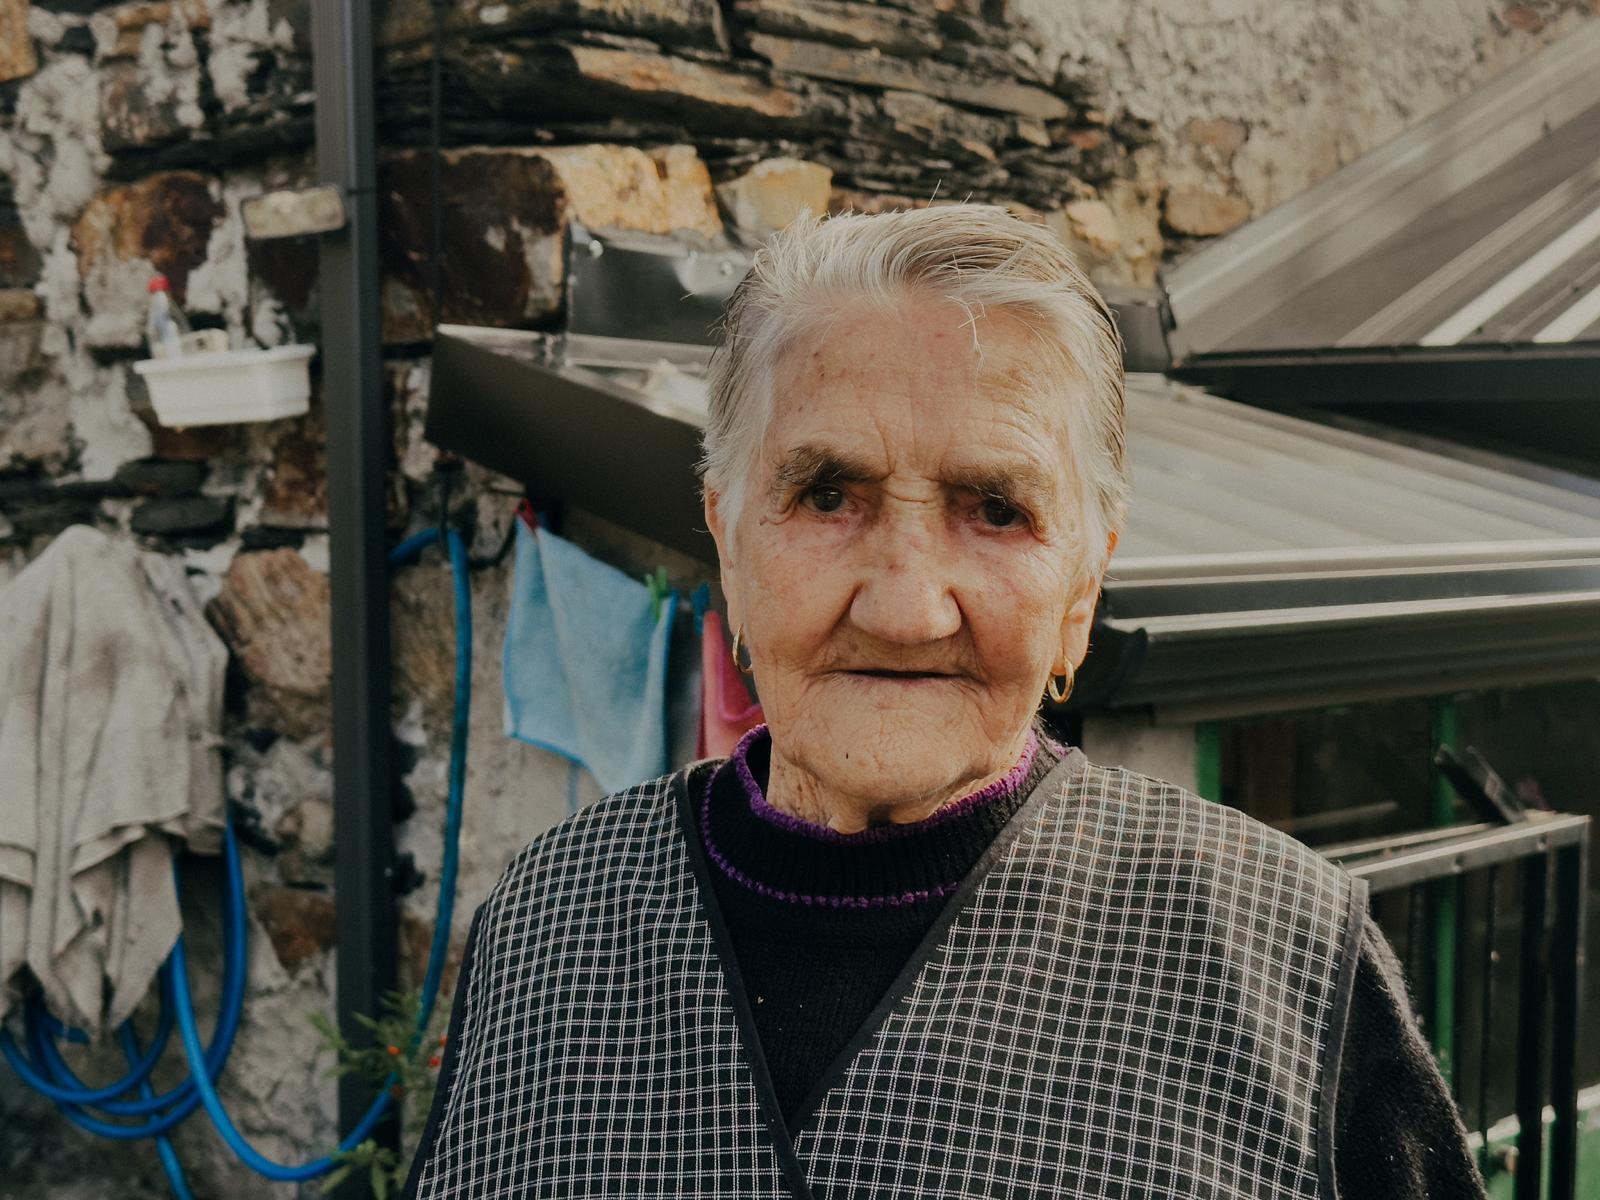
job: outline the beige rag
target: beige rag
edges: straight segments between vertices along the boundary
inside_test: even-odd
[[[227,651],[202,615],[180,563],[168,556],[147,553],[86,526],[73,526],[0,590],[0,1020],[19,1001],[24,967],[39,981],[54,1015],[95,1032],[125,1020],[146,992],[181,930],[172,866],[177,837],[208,854],[219,850],[223,799],[219,732]]]

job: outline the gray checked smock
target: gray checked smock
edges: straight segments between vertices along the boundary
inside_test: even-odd
[[[459,1025],[458,1061],[432,1153],[416,1174],[418,1198],[685,1196],[726,1198],[1141,1197],[1332,1197],[1332,1120],[1340,1047],[1364,903],[1361,886],[1307,848],[1241,814],[1154,779],[1094,765],[1073,750],[1027,801],[954,896],[895,984],[828,1073],[799,1128],[787,1128],[772,1092],[709,881],[689,801],[707,763],[601,801],[535,841],[514,860],[484,906]]]

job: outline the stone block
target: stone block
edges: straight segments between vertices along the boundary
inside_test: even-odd
[[[1545,28],[1545,17],[1536,7],[1524,4],[1514,4],[1507,7],[1501,14],[1501,19],[1508,28],[1519,32],[1530,33],[1539,33]]]
[[[1141,286],[1154,286],[1157,282],[1157,273],[1165,248],[1160,219],[1160,189],[1137,180],[1118,180],[1105,189],[1101,197],[1113,212],[1121,235],[1121,245],[1113,264],[1117,270],[1096,276],[1098,281],[1125,283]]]
[[[454,592],[449,567],[440,560],[429,559],[396,575],[392,584],[390,605],[394,671],[394,695],[398,706],[418,699],[430,721],[442,725],[448,722],[453,704],[455,666],[454,621]]]
[[[31,370],[24,370],[20,377],[0,378],[0,471],[15,466],[63,467],[72,457],[71,396],[64,381],[47,376],[36,381]],[[25,340],[21,362],[35,361],[43,322],[12,326],[9,331],[0,331],[0,340],[16,335],[14,331],[23,330]]]
[[[198,107],[173,87],[153,88],[145,68],[135,61],[113,61],[102,65],[100,77],[101,138],[103,147],[112,154],[164,144],[189,134],[202,120]]]
[[[88,277],[103,258],[142,259],[168,277],[181,300],[189,272],[204,261],[210,236],[224,210],[214,193],[214,181],[208,176],[193,171],[167,171],[105,191],[92,200],[74,227],[72,240],[82,276]]]
[[[189,273],[205,261],[211,235],[224,213],[211,177],[192,171],[166,171],[102,192],[91,200],[73,228],[72,240],[91,316],[84,338],[91,347],[136,347],[142,345],[149,277],[156,272],[168,276],[177,302],[184,302]]]
[[[313,302],[320,264],[320,253],[316,237],[261,240],[246,242],[247,264],[252,276],[264,283],[290,316],[298,321],[307,321],[313,313]]]
[[[439,252],[443,299],[442,322],[521,327],[552,314],[559,306],[562,272],[560,232],[566,215],[564,190],[550,161],[525,150],[466,149],[447,151],[441,159],[442,241]],[[433,228],[428,154],[417,150],[393,156],[381,164],[378,196],[380,250],[385,278],[383,287],[384,337],[387,342],[418,342],[432,336],[429,254]]]
[[[556,42],[471,43],[452,52],[453,63],[467,91],[499,111],[521,113],[532,107],[544,118],[590,122],[608,117],[670,123],[695,130],[696,134],[767,134],[822,127],[834,111],[812,94],[776,86],[758,74],[659,53],[650,48]]]
[[[931,16],[889,7],[844,0],[735,0],[734,16],[758,32],[880,50],[886,53],[909,56],[933,53],[941,49],[945,42]]]
[[[22,288],[0,289],[0,324],[35,321],[40,315],[42,308],[39,296],[30,289]]]
[[[751,49],[783,72],[863,86],[921,92],[964,106],[1009,113],[1041,120],[1057,120],[1071,115],[1071,108],[1061,98],[1037,86],[1010,78],[976,74],[947,63],[925,60],[915,62],[879,53],[865,53],[819,42],[757,34],[750,38]]]
[[[759,240],[786,226],[804,211],[820,216],[828,212],[833,172],[825,166],[791,158],[775,158],[761,161],[745,173],[717,185],[716,195],[729,221],[748,237]]]
[[[1242,121],[1226,118],[1193,118],[1184,125],[1181,136],[1192,145],[1212,151],[1225,165],[1231,162],[1248,137],[1248,129]]]
[[[752,75],[660,55],[594,46],[570,46],[569,50],[578,75],[599,87],[620,91],[632,99],[674,108],[703,106],[712,110],[782,121],[800,118],[804,110],[798,96],[766,83]]]
[[[1048,87],[1053,81],[1053,77],[1046,77],[1039,67],[1037,58],[1025,43],[997,45],[952,40],[947,42],[937,55],[940,60],[968,70],[996,76],[1016,77]]]
[[[147,423],[151,436],[151,452],[156,456],[164,458],[198,461],[214,459],[228,455],[234,451],[244,427],[239,425],[198,426],[181,429],[173,429],[154,422],[153,411]]]
[[[711,239],[723,233],[709,173],[692,146],[681,145],[657,148],[648,152],[630,146],[594,145],[551,148],[538,153],[554,166],[565,194],[568,214],[592,230],[614,229],[659,234],[693,233]]]
[[[89,497],[56,494],[52,491],[46,491],[31,500],[6,506],[5,513],[10,525],[12,537],[29,537],[52,536],[74,524],[94,524],[98,514],[98,503]]]
[[[115,471],[114,479],[135,495],[177,497],[197,494],[206,477],[208,469],[206,463],[150,457],[127,461]]]
[[[283,849],[278,861],[279,874],[286,882],[305,883],[330,883],[334,858],[334,817],[332,805],[325,797],[308,795],[285,813],[273,826],[273,834]]]
[[[1189,185],[1170,188],[1166,193],[1163,204],[1163,219],[1167,227],[1175,233],[1198,237],[1215,236],[1228,232],[1243,223],[1250,215],[1249,206],[1244,200],[1200,186]]]
[[[55,49],[62,54],[74,54],[93,59],[96,52],[96,45],[92,31],[86,24],[64,28]]]
[[[169,538],[221,540],[232,528],[232,503],[227,497],[194,495],[173,497],[154,497],[135,506],[130,518],[130,528],[137,534]]]
[[[991,163],[997,160],[995,147],[1002,145],[1008,133],[1008,125],[1004,120],[951,105],[922,92],[891,90],[881,96],[878,112],[858,123],[857,136],[864,139],[881,140],[900,147],[919,158],[938,156],[962,160],[976,159]]]
[[[101,59],[137,59],[140,55],[145,30],[149,25],[170,26],[187,29],[209,29],[211,22],[210,12],[205,0],[140,0],[107,9],[95,15],[91,22],[99,46]]]
[[[42,350],[46,323],[40,320],[13,320],[0,325],[0,386],[14,388],[47,364]]]
[[[511,34],[575,28],[643,37],[663,44],[726,48],[726,37],[717,0],[482,0],[456,0],[447,7],[444,27],[447,35],[501,38]],[[378,20],[375,35],[381,47],[431,40],[434,31],[431,0],[391,0]]]
[[[424,981],[431,951],[434,923],[419,917],[408,909],[402,908],[399,915],[398,936],[400,955],[400,986],[411,988],[420,987]],[[440,1007],[448,1004],[455,991],[457,977],[465,949],[465,934],[452,939],[446,954],[441,978]]]
[[[441,168],[444,219],[441,258],[444,322],[524,328],[558,311],[564,274],[563,239],[566,223],[573,218],[593,228],[715,237],[722,230],[706,169],[690,146],[662,147],[648,153],[635,147],[597,145],[548,148],[470,148],[445,152]],[[432,232],[427,154],[418,150],[391,156],[380,169],[380,239],[385,275],[383,290],[385,340],[392,343],[423,341],[432,335],[427,251]]]
[[[334,948],[336,932],[336,910],[332,895],[319,890],[264,884],[251,887],[249,895],[252,913],[267,934],[280,964],[291,973],[314,956]]]
[[[0,83],[31,76],[37,69],[38,63],[33,42],[28,30],[29,0],[0,0]]]
[[[311,409],[305,415],[278,424],[272,434],[271,458],[262,480],[262,504],[259,520],[262,525],[294,529],[325,529],[327,525],[326,435],[318,396],[314,393]]]
[[[1110,206],[1102,200],[1080,200],[1066,205],[1062,211],[1072,240],[1086,246],[1094,256],[1108,258],[1118,253],[1122,245],[1121,229]]]
[[[0,208],[0,288],[28,288],[38,279],[41,266],[41,257],[23,229],[14,207]]]
[[[250,722],[296,738],[329,735],[331,654],[329,582],[327,576],[314,570],[296,550],[280,549],[237,554],[224,576],[220,592],[207,607],[207,615],[237,659],[248,681],[247,709]]]

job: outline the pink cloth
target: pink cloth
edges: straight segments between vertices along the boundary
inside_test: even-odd
[[[751,702],[742,675],[732,661],[721,616],[714,611],[706,611],[703,621],[702,644],[702,701],[698,753],[699,757],[729,757],[744,734],[764,722],[761,704]]]

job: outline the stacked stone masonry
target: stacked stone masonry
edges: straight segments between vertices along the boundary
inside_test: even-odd
[[[541,330],[562,323],[563,243],[573,222],[703,243],[755,243],[801,211],[873,211],[966,198],[1002,203],[1056,231],[1100,283],[1154,283],[1161,265],[1275,205],[1599,12],[1600,0],[1319,5],[1303,0],[893,0],[455,0],[442,11],[442,320]],[[138,375],[148,278],[161,271],[197,326],[223,328],[237,344],[315,343],[319,325],[315,242],[250,243],[238,215],[243,197],[314,181],[309,0],[0,0],[0,583],[22,568],[67,524],[90,523],[182,560],[211,621],[232,650],[225,736],[228,796],[243,836],[254,926],[247,1018],[222,1088],[243,1129],[266,1154],[293,1161],[325,1150],[334,1133],[334,1093],[305,1014],[331,1010],[333,881],[325,445],[319,387],[307,417],[258,425],[169,429],[158,424]],[[388,518],[394,537],[434,522],[445,486],[484,556],[500,545],[520,492],[515,482],[444,462],[422,437],[433,323],[429,90],[435,13],[431,0],[377,3],[383,335],[393,450]],[[415,981],[426,955],[436,888],[453,674],[449,570],[433,555],[395,578],[393,593],[398,838],[425,881],[402,899],[402,978]],[[475,694],[456,950],[471,911],[516,848],[566,811],[566,766],[501,736],[498,655],[510,577],[504,565],[475,574]],[[0,1066],[0,1199],[165,1195],[153,1146],[95,1142],[12,1084]],[[279,1198],[297,1191],[250,1174],[198,1119],[176,1137],[198,1194]],[[185,875],[199,1006],[216,1000],[216,868],[202,860]],[[572,514],[575,537],[636,574],[672,558]],[[85,1072],[108,1078],[115,1061],[101,1050]]]

